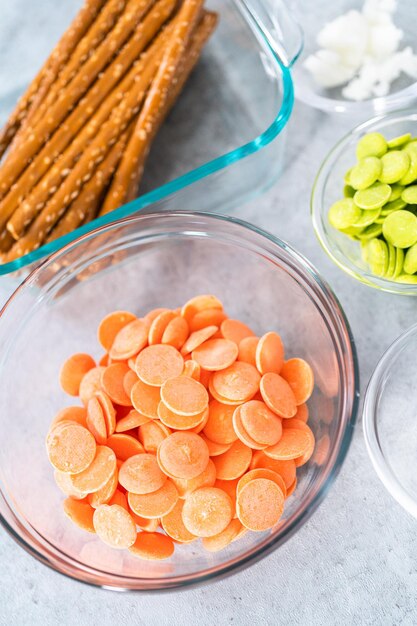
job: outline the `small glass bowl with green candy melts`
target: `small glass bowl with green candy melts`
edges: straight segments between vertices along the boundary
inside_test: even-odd
[[[366,134],[358,141],[356,148],[356,155],[358,160],[368,157],[372,156],[380,158],[386,153],[388,149],[387,142],[384,136],[381,133],[375,132]]]
[[[328,218],[331,225],[337,229],[340,230],[346,229],[350,227],[361,217],[362,213],[361,209],[359,208],[351,198],[345,198],[334,203],[329,209]]]
[[[353,197],[354,202],[360,209],[367,210],[374,210],[382,207],[389,200],[391,193],[390,185],[378,182],[380,183],[375,183],[366,189],[358,190]]]
[[[393,245],[398,248],[409,248],[417,242],[417,217],[412,212],[405,210],[400,210],[392,213],[386,217],[382,226],[384,238]]]
[[[382,169],[378,179],[382,183],[391,184],[399,182],[408,172],[410,164],[410,155],[404,150],[392,150],[383,155],[380,160],[381,161]]]
[[[377,238],[373,238],[367,244],[365,253],[367,261],[373,273],[378,276],[383,277],[386,275],[388,268],[389,261],[388,246],[384,240]]]
[[[377,181],[382,171],[382,164],[380,159],[374,156],[370,156],[359,160],[359,162],[350,170],[349,181],[350,186],[357,190],[363,190],[369,187]]]

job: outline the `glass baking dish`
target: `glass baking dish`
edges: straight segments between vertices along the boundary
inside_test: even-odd
[[[293,87],[289,68],[302,50],[301,31],[281,0],[208,0],[206,6],[220,14],[219,26],[204,51],[202,58],[174,109],[162,128],[153,146],[138,199],[17,260],[0,266],[0,275],[18,275],[19,280],[42,259],[95,228],[132,215],[152,204],[152,211],[171,210],[229,211],[232,207],[267,188],[280,173],[284,154],[284,129],[291,113],[293,102]],[[21,7],[18,31],[12,21],[15,11],[5,15],[0,30],[7,55],[0,76],[0,110],[0,123],[4,122],[25,86],[70,20],[80,4],[80,0],[73,0],[62,5],[50,0],[43,0],[35,5],[27,0],[18,0]],[[21,88],[9,90],[17,74],[23,78]],[[23,39],[33,41],[31,46],[22,48]]]

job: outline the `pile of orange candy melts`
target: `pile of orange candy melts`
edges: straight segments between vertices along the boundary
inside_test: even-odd
[[[67,497],[63,504],[66,515],[81,528],[97,535],[111,547],[130,550],[132,554],[145,559],[166,559],[173,554],[175,545],[192,542],[200,538],[205,549],[213,552],[224,548],[247,531],[265,531],[274,527],[282,516],[285,502],[297,486],[296,469],[310,460],[315,444],[314,435],[307,424],[308,410],[306,403],[314,388],[312,368],[301,358],[285,360],[283,343],[276,332],[268,332],[259,338],[241,321],[228,318],[220,301],[214,295],[200,295],[190,299],[180,310],[156,309],[139,318],[127,311],[116,311],[106,316],[98,327],[98,339],[105,352],[98,364],[88,354],[74,354],[63,364],[59,382],[66,393],[80,398],[82,405],[63,408],[55,418],[46,439],[47,454],[54,469],[56,484]]]

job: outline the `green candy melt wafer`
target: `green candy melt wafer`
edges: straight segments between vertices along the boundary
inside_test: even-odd
[[[351,170],[349,180],[352,187],[357,190],[363,190],[367,188],[377,181],[382,171],[381,159],[373,156],[362,158]]]
[[[404,253],[403,249],[399,248],[396,248],[396,260],[394,273],[393,278],[395,279],[402,273],[403,267],[404,257]]]
[[[403,209],[407,206],[407,203],[403,201],[401,197],[391,202],[388,202],[382,207],[381,216],[386,216],[395,211]]]
[[[403,267],[405,273],[409,274],[413,274],[417,273],[417,244],[412,245],[407,251],[405,255]]]
[[[401,196],[401,198],[405,203],[410,204],[417,204],[417,185],[411,185],[403,189]]]
[[[384,238],[398,248],[408,248],[417,242],[417,217],[409,211],[405,210],[400,210],[392,213],[386,217],[382,227]]]
[[[379,176],[380,182],[390,184],[395,183],[401,180],[409,170],[410,162],[410,156],[404,151],[394,150],[387,153],[381,157],[382,170]]]
[[[409,143],[404,147],[404,151],[409,155],[410,163],[408,170],[403,177],[399,180],[399,184],[404,185],[408,185],[412,183],[417,180],[417,145],[414,143]]]
[[[401,194],[404,188],[404,186],[397,183],[393,183],[395,184],[390,185],[391,189],[391,194],[389,198],[389,202],[392,202],[396,200],[401,197]]]
[[[330,208],[328,216],[330,224],[337,229],[345,229],[350,227],[360,218],[362,213],[361,210],[354,202],[351,198],[345,198],[334,203]]]
[[[373,210],[382,207],[388,200],[391,194],[391,189],[388,184],[380,183],[375,183],[366,189],[357,191],[353,198],[356,205],[363,210]]]
[[[396,281],[400,283],[413,284],[417,284],[417,277],[416,275],[400,274],[396,279]]]
[[[343,194],[345,198],[353,198],[353,197],[356,192],[356,190],[351,186],[347,184],[345,186],[344,184]]]
[[[410,141],[412,137],[411,133],[407,133],[402,135],[401,135],[391,139],[387,141],[387,145],[388,149],[393,149],[402,147]]]
[[[388,266],[386,274],[386,278],[390,279],[393,278],[395,270],[396,260],[396,248],[390,243],[388,243]]]
[[[374,223],[364,229],[360,235],[361,240],[365,241],[377,237],[381,234],[382,234],[382,225]]]
[[[361,217],[352,226],[360,228],[364,228],[370,225],[376,221],[379,217],[381,213],[380,207],[379,209],[363,211]]]
[[[382,277],[387,273],[389,257],[388,254],[388,246],[382,239],[374,238],[368,242],[366,253],[368,262],[372,272],[376,275]]]
[[[370,156],[381,157],[386,153],[388,148],[387,143],[384,137],[381,133],[375,132],[373,133],[368,133],[361,138],[358,143],[356,149],[356,155],[359,160],[366,157]]]

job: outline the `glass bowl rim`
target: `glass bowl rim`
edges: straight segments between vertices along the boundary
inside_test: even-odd
[[[417,323],[415,323],[398,337],[387,349],[380,359],[372,375],[367,387],[364,398],[363,415],[363,429],[366,447],[374,469],[385,488],[390,494],[408,513],[417,519],[417,502],[402,485],[386,460],[383,453],[378,434],[378,417],[377,413],[378,403],[381,393],[381,388],[386,376],[391,370],[402,350],[411,336],[417,334]]]
[[[326,253],[337,266],[350,276],[370,287],[398,295],[410,295],[417,296],[417,284],[407,283],[401,283],[376,276],[369,271],[362,270],[342,253],[335,252],[331,244],[332,238],[327,235],[322,225],[323,221],[322,216],[325,210],[322,202],[327,183],[331,177],[334,165],[346,146],[358,138],[364,132],[376,132],[387,123],[410,120],[417,122],[417,110],[408,108],[393,111],[389,113],[378,115],[357,125],[336,142],[326,155],[320,166],[314,181],[310,197],[310,212],[314,230],[320,244]]]
[[[170,579],[136,579],[135,584],[140,586],[125,586],[105,584],[92,580],[92,576],[86,576],[86,572],[108,573],[90,566],[74,567],[75,559],[61,556],[46,551],[44,546],[35,547],[36,537],[22,527],[13,510],[7,503],[0,485],[0,524],[19,545],[35,558],[52,569],[68,577],[92,586],[119,591],[152,592],[188,588],[223,578],[233,573],[237,573],[266,556],[285,543],[310,517],[322,502],[338,474],[348,452],[358,414],[359,400],[359,368],[355,342],[345,314],[337,298],[331,288],[307,259],[284,241],[256,226],[241,219],[225,215],[202,212],[167,211],[162,213],[158,212],[147,212],[99,227],[71,242],[46,259],[30,273],[9,298],[0,311],[0,319],[21,292],[31,285],[39,274],[73,249],[105,232],[116,229],[125,224],[153,219],[161,220],[171,217],[187,219],[204,219],[208,222],[224,222],[233,224],[243,231],[248,231],[275,247],[276,252],[287,254],[289,258],[296,263],[297,270],[318,290],[322,302],[330,306],[334,319],[342,325],[345,335],[334,325],[333,329],[345,348],[349,349],[351,360],[350,412],[346,410],[344,431],[340,439],[339,449],[328,474],[309,505],[299,512],[283,534],[278,533],[258,548],[252,549],[246,557],[236,557],[232,563],[208,569],[197,575],[189,574],[174,577]],[[8,508],[18,529],[10,524],[2,512],[3,505]],[[113,575],[120,580],[133,580],[128,576]],[[196,234],[187,229],[183,231],[189,236]]]

